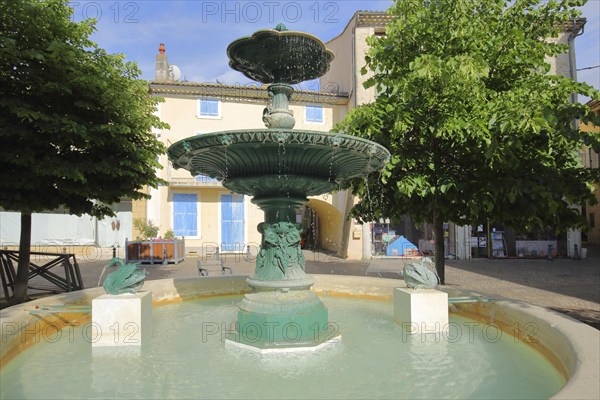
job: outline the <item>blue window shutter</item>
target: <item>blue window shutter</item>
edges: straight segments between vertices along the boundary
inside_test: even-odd
[[[176,236],[198,236],[197,221],[197,195],[193,194],[189,194],[173,193],[173,231]]]
[[[218,102],[214,100],[209,100],[209,112],[211,116],[218,116]]]
[[[313,106],[307,105],[306,108],[306,121],[309,122],[323,122],[323,107],[321,106]]]
[[[232,220],[239,222],[243,222],[244,216],[243,200],[243,196],[239,195],[234,199],[233,198],[232,205]]]
[[[211,116],[218,117],[219,115],[219,100],[213,99],[200,99],[200,115],[203,116]]]
[[[222,251],[242,251],[244,244],[244,197],[241,195],[221,195],[221,233]]]

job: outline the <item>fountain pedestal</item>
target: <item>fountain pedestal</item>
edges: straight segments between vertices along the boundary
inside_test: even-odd
[[[116,295],[104,294],[92,300],[92,325],[97,331],[92,334],[92,347],[121,346],[140,346],[145,339],[151,336],[152,328],[152,292],[138,292],[133,294],[120,294]]]
[[[324,342],[322,332],[326,332],[328,321],[328,312],[326,307],[310,289],[315,280],[305,273],[305,262],[300,245],[302,226],[296,223],[296,211],[308,201],[305,197],[257,197],[252,200],[265,212],[265,222],[259,224],[258,229],[262,235],[261,249],[257,258],[255,274],[247,279],[248,284],[254,289],[255,293],[246,295],[239,306],[237,322],[237,337],[235,342],[258,349],[281,349],[308,348],[319,346]]]
[[[269,350],[274,351],[285,349],[284,351],[292,351],[296,349],[308,349],[317,347],[325,343],[328,323],[328,310],[313,291],[307,290],[282,290],[255,293],[246,295],[240,304],[237,319],[237,334],[236,342],[259,351]]]
[[[264,222],[258,225],[258,229],[262,236],[261,248],[257,257],[255,274],[248,278],[247,282],[257,292],[285,289],[292,290],[308,290],[314,283],[314,279],[305,273],[305,262],[300,243],[302,227],[296,223],[296,211],[308,202],[307,197],[277,197],[256,197],[251,201],[256,204],[264,211],[265,217]]]
[[[434,289],[424,289],[394,288],[394,318],[408,333],[413,334],[419,333],[423,334],[439,332],[446,332],[449,326],[448,307],[448,294]]]

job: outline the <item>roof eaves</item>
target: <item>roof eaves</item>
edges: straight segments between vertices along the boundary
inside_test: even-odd
[[[156,95],[168,95],[201,96],[214,96],[228,99],[247,100],[254,100],[258,99],[265,100],[269,98],[266,86],[251,86],[229,85],[214,83],[163,81],[149,81],[149,93]],[[332,93],[298,90],[294,92],[294,101],[301,102],[331,104],[346,104],[349,100],[349,94],[345,93]]]

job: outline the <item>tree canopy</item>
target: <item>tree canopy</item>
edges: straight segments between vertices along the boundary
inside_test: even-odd
[[[72,11],[65,0],[7,0],[0,3],[0,208],[21,212],[20,257],[12,303],[26,301],[31,230],[31,213],[63,207],[78,216],[85,213],[99,217],[114,214],[109,205],[119,202],[122,197],[137,199],[147,197],[144,186],[156,187],[160,182],[155,170],[161,166],[156,158],[166,150],[152,132],[153,128],[166,127],[155,114],[157,99],[149,96],[147,82],[138,79],[141,72],[134,63],[124,62],[124,56],[108,54],[89,39],[94,30],[94,21],[75,22],[71,20]]]
[[[586,224],[575,206],[594,201],[591,184],[598,181],[598,169],[584,169],[577,153],[583,144],[600,151],[600,137],[580,132],[575,119],[588,121],[594,118],[586,106],[571,101],[573,92],[599,99],[599,93],[588,85],[551,72],[550,59],[568,50],[567,46],[551,39],[572,28],[579,13],[575,8],[584,1],[496,0],[401,0],[387,11],[395,17],[386,27],[385,35],[368,39],[370,47],[362,73],[368,76],[364,87],[374,87],[377,93],[376,101],[354,108],[335,129],[376,141],[389,149],[393,156],[382,174],[382,183],[376,179],[354,182],[354,191],[363,198],[353,211],[355,215],[367,221],[382,217],[398,218],[407,213],[415,222],[433,222],[436,242],[436,265],[443,281],[443,223],[476,224],[487,220],[523,229],[551,227],[559,230]]]
[[[118,202],[124,196],[135,199],[144,197],[144,185],[156,186],[159,182],[155,169],[160,167],[156,157],[165,151],[163,146],[152,133],[152,128],[164,126],[154,114],[157,99],[149,96],[147,82],[137,79],[141,72],[134,63],[124,62],[124,56],[107,54],[88,38],[94,30],[94,21],[72,22],[72,11],[65,0],[9,0],[0,4],[0,168],[0,207],[29,213],[65,207],[72,213],[101,216],[113,213],[108,205]]]

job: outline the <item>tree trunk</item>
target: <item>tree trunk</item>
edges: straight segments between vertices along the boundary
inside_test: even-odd
[[[445,259],[444,255],[445,251],[443,229],[443,220],[436,211],[434,211],[433,220],[433,227],[435,255],[435,266],[440,280],[440,284],[445,285]]]
[[[19,304],[27,301],[28,277],[29,273],[31,240],[31,222],[32,218],[30,213],[21,213],[21,229],[20,234],[19,259],[14,292],[9,304]]]
[[[492,254],[493,249],[492,242],[491,230],[490,221],[488,217],[487,222],[487,236],[486,240],[487,248],[487,255],[488,259],[492,259],[493,253]]]

